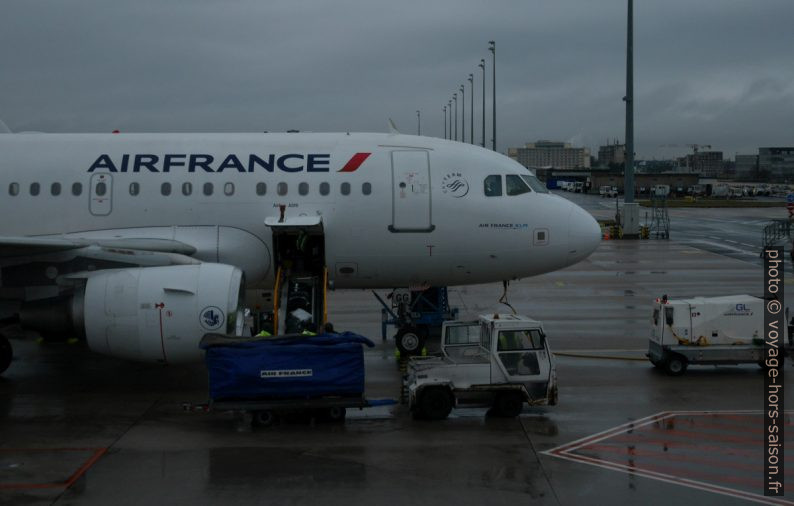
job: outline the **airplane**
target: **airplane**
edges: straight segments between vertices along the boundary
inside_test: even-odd
[[[326,285],[338,288],[380,288],[464,285],[525,278],[563,268],[585,259],[600,243],[600,228],[588,211],[548,191],[532,172],[505,156],[477,146],[436,138],[390,133],[279,133],[205,134],[118,133],[108,134],[57,134],[9,133],[0,135],[0,305],[0,320],[46,334],[71,333],[83,337],[91,351],[132,360],[170,364],[202,360],[198,342],[205,332],[242,333],[245,293],[274,289],[282,266],[300,251],[301,236],[311,238],[311,248],[324,269]],[[13,354],[9,340],[0,336],[0,374],[10,365]]]

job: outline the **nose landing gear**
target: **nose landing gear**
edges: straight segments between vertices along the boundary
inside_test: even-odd
[[[387,298],[391,300],[390,305],[374,292],[373,293],[382,306],[382,340],[386,340],[388,325],[395,325],[398,329],[394,339],[402,358],[420,355],[428,338],[440,335],[441,328],[444,321],[457,319],[458,309],[449,307],[447,287],[432,287],[424,290],[395,289]]]

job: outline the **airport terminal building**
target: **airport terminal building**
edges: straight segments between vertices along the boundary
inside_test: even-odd
[[[527,143],[523,148],[508,148],[508,156],[528,168],[539,167],[551,167],[560,170],[590,169],[590,153],[589,148],[580,148],[572,147],[570,143],[541,140],[534,143]]]

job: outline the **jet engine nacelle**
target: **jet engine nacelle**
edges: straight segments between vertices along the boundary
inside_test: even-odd
[[[243,272],[238,268],[223,264],[204,263],[195,265],[135,268],[98,272],[87,279],[83,303],[83,321],[87,343],[90,349],[96,352],[129,360],[166,363],[188,362],[202,360],[203,352],[197,345],[205,333],[214,332],[241,335],[243,323]]]

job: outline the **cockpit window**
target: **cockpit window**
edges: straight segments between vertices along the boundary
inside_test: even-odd
[[[498,196],[502,196],[502,175],[490,175],[485,178],[484,183],[484,191],[485,195],[489,197]]]
[[[512,175],[508,174],[506,177],[506,192],[508,196],[514,196],[523,194],[531,192],[530,188],[519,175]]]
[[[544,183],[537,179],[537,177],[533,175],[521,175],[522,179],[535,191],[539,193],[549,193],[549,192]]]

